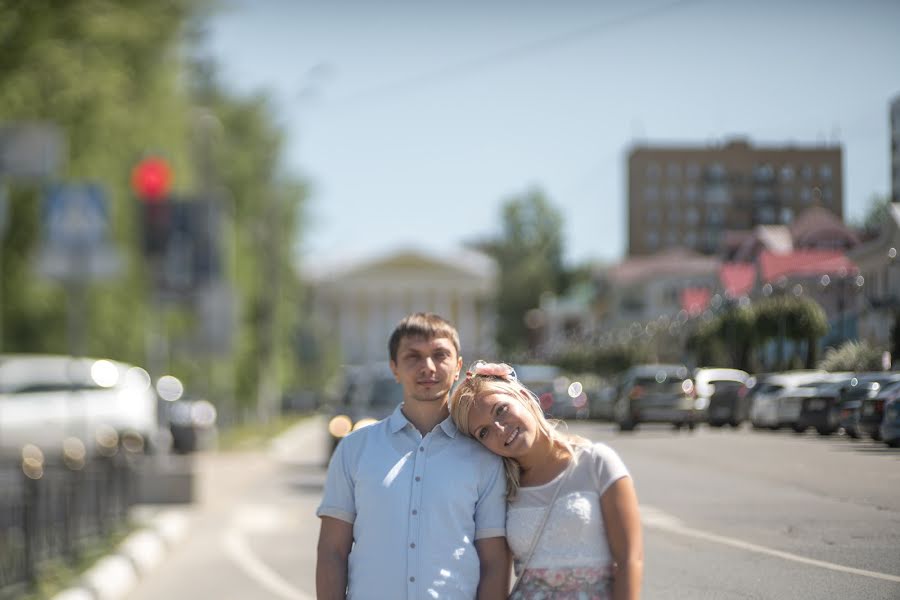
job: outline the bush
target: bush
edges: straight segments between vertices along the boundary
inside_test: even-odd
[[[830,371],[875,371],[882,370],[882,358],[883,350],[869,346],[866,342],[848,341],[837,348],[828,349],[824,358],[819,364],[818,368]]]

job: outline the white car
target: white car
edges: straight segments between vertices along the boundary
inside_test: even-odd
[[[828,372],[813,370],[787,372],[769,375],[754,394],[750,410],[750,420],[754,427],[776,429],[790,422],[790,418],[796,419],[799,414],[804,392],[798,389],[813,383],[822,381],[829,376]]]
[[[19,453],[25,444],[37,445],[45,456],[60,455],[66,438],[77,438],[88,453],[101,444],[117,443],[117,435],[128,434],[128,438],[147,449],[158,434],[157,399],[147,372],[142,368],[112,360],[36,354],[0,354],[0,453]]]

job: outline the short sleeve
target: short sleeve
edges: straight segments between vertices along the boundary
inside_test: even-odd
[[[356,519],[355,492],[355,484],[352,475],[353,471],[348,464],[352,452],[348,445],[349,438],[345,438],[337,446],[330,460],[322,500],[316,511],[318,517],[333,517],[352,524]]]
[[[594,462],[595,473],[598,481],[598,490],[601,497],[614,482],[624,477],[631,476],[623,461],[615,451],[607,445],[600,443],[595,443],[591,448],[591,452]]]
[[[506,535],[505,525],[506,521],[506,480],[502,459],[491,454],[481,464],[485,474],[483,478],[485,482],[478,499],[475,510],[475,539],[502,537]]]

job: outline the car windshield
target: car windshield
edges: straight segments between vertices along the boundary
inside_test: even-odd
[[[772,394],[782,390],[783,386],[771,383],[764,383],[759,385],[756,389],[756,394]]]
[[[660,391],[680,390],[683,382],[684,378],[671,375],[661,371],[654,377],[639,377],[635,379],[635,385],[641,387],[649,392]]]

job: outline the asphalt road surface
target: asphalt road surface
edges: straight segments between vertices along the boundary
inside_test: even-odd
[[[619,434],[610,424],[581,422],[570,425],[570,431],[610,445],[622,455],[635,480],[641,504],[646,554],[643,599],[669,599],[900,599],[900,452],[875,443],[780,432],[701,428],[693,433],[646,426],[631,434]],[[315,598],[314,575],[318,522],[314,515],[324,480],[325,443],[323,419],[315,418],[295,429],[270,452],[198,456],[200,501],[191,510],[191,529],[184,542],[128,597],[134,600],[260,599],[302,600]]]

